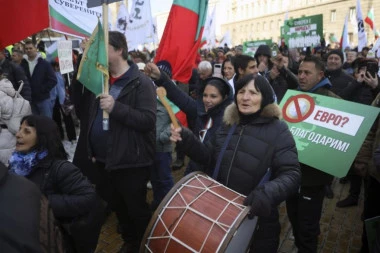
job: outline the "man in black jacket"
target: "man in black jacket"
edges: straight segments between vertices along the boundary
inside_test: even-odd
[[[337,95],[344,99],[352,101],[352,99],[355,94],[352,90],[347,87],[351,86],[356,81],[353,76],[351,76],[344,71],[342,67],[344,60],[343,53],[340,49],[336,49],[329,52],[327,56],[326,68],[325,75],[330,81],[332,85],[331,90],[333,92]]]
[[[301,164],[301,186],[298,193],[287,199],[286,204],[288,216],[293,228],[293,234],[295,238],[295,243],[299,251],[297,252],[317,252],[318,240],[318,236],[320,233],[319,221],[320,221],[323,202],[325,194],[325,185],[332,183],[333,176],[305,164]],[[330,91],[331,84],[328,79],[324,76],[324,64],[320,59],[314,56],[307,56],[300,65],[298,74],[299,82],[299,90],[304,92],[338,98],[334,93]]]
[[[137,65],[128,60],[128,50],[125,36],[121,32],[110,31],[109,36],[109,63],[110,85],[109,94],[102,94],[99,99],[93,99],[90,109],[88,125],[88,149],[89,155],[95,163],[101,177],[96,186],[99,195],[107,201],[111,208],[116,214],[121,228],[122,236],[125,242],[120,252],[138,252],[141,241],[151,216],[150,208],[146,200],[147,191],[146,186],[149,179],[149,173],[155,157],[156,96],[155,88],[151,80],[138,70]],[[109,113],[109,130],[105,131],[102,127],[103,110]]]
[[[41,58],[37,51],[37,48],[31,40],[25,42],[25,50],[27,57],[22,60],[21,65],[23,68],[29,81],[31,88],[31,97],[32,95],[31,105],[33,114],[46,116],[52,119],[53,105],[50,99],[50,92],[53,87],[57,84],[57,79],[54,71],[50,63],[45,60]]]

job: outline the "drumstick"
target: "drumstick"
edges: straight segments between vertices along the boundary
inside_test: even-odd
[[[175,128],[179,128],[179,125],[172,109],[166,99],[165,100],[166,95],[166,91],[164,87],[158,87],[156,90],[157,96],[158,94],[159,99],[166,109],[170,117],[171,121]]]

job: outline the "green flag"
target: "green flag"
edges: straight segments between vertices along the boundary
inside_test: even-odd
[[[83,85],[97,96],[103,93],[103,85],[104,75],[108,76],[108,60],[106,54],[106,48],[104,36],[104,30],[99,20],[98,23],[91,36],[84,52],[82,60],[79,67],[77,78]]]

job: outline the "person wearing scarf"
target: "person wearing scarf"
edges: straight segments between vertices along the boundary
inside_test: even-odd
[[[201,142],[198,137],[185,128],[176,128],[172,127],[171,138],[181,150],[196,162],[203,165],[209,175],[216,174],[215,179],[236,192],[248,196],[243,203],[250,207],[248,218],[258,217],[258,224],[255,230],[249,252],[277,252],[279,242],[280,226],[277,206],[297,191],[301,177],[295,141],[285,122],[281,121],[281,110],[275,102],[275,95],[269,83],[263,76],[249,74],[235,83],[234,103],[227,107],[223,116],[223,123],[214,135],[206,142]],[[218,173],[214,173],[216,162],[229,134],[232,128],[233,132],[222,157]]]
[[[69,161],[61,140],[56,123],[51,119],[45,116],[31,115],[22,118],[20,128],[16,135],[16,147],[9,161],[9,173],[25,177],[37,185],[48,200],[56,219],[62,224],[67,252],[82,252],[86,253],[94,252],[97,246],[97,242],[103,220],[98,219],[92,220],[86,220],[86,226],[78,226],[77,221],[83,221],[81,217],[89,217],[93,210],[97,210],[98,202],[94,187],[91,184],[83,175],[80,170]]]

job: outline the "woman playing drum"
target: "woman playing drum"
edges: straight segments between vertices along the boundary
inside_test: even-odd
[[[294,140],[285,122],[280,120],[281,112],[275,101],[275,95],[269,84],[264,77],[249,75],[235,83],[234,103],[227,107],[224,114],[223,124],[209,142],[201,143],[197,137],[186,128],[172,128],[171,140],[193,160],[211,169],[207,173],[214,176],[222,184],[239,193],[248,196],[244,201],[245,205],[251,206],[249,217],[258,216],[259,220],[254,233],[250,252],[276,252],[279,244],[280,224],[278,218],[277,206],[299,188],[300,174],[297,152]],[[220,152],[225,152],[221,158],[220,167],[216,165]],[[262,178],[269,175],[268,179],[265,183]],[[216,166],[220,171],[212,171]]]

